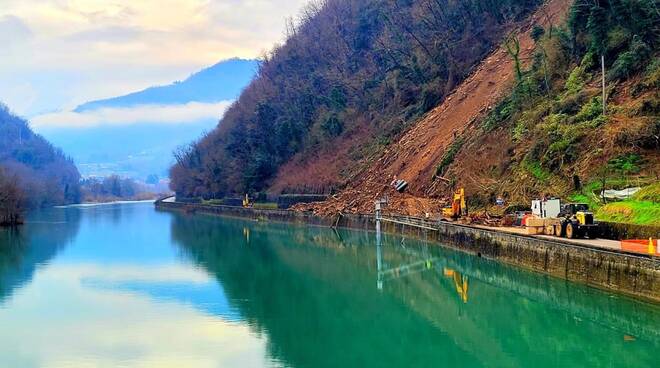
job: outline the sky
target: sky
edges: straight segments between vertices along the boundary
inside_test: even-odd
[[[83,102],[121,95],[155,85],[161,85],[184,79],[195,71],[232,57],[256,58],[284,40],[285,20],[296,16],[307,0],[48,0],[0,0],[0,44],[3,48],[0,60],[0,100],[9,106],[13,112],[44,125],[62,123],[52,118],[55,111],[63,115]],[[125,111],[123,123],[128,123],[133,112]],[[85,125],[84,119],[73,119],[72,124]],[[198,111],[209,106],[190,106]],[[215,106],[224,110],[226,104]]]

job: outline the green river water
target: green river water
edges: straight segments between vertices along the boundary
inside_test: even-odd
[[[150,203],[53,209],[32,215],[28,224],[19,230],[0,230],[0,367],[459,367],[657,367],[660,363],[660,306],[519,269],[416,240],[386,235],[378,248],[374,233],[245,221],[156,211]]]

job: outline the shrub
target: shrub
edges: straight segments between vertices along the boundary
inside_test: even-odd
[[[444,175],[447,169],[453,162],[456,156],[462,147],[464,142],[463,138],[458,138],[452,143],[444,154],[440,162],[436,168],[436,171],[433,178]]]
[[[524,135],[528,130],[524,121],[520,120],[519,119],[514,127],[513,132],[513,140],[516,141],[520,141]]]
[[[565,88],[568,93],[577,93],[583,89],[585,83],[584,78],[585,70],[582,66],[578,66],[573,69],[566,80],[565,84]]]
[[[641,169],[641,165],[643,164],[643,160],[641,156],[635,153],[621,155],[608,161],[608,168],[615,172],[621,173],[622,175],[639,173]]]
[[[512,115],[516,108],[514,103],[511,98],[506,98],[496,105],[496,107],[488,115],[484,121],[484,127],[486,131],[490,131],[496,128],[509,119]]]
[[[538,180],[542,182],[547,181],[552,175],[542,167],[539,162],[526,160],[523,163],[523,167]]]
[[[554,109],[553,110],[557,113],[568,114],[573,115],[580,111],[587,98],[586,92],[579,90],[572,93],[568,93],[562,96],[558,101]]]
[[[650,51],[650,47],[635,35],[628,50],[628,51],[621,53],[616,60],[608,73],[608,80],[621,80],[626,79],[639,70],[647,58]]]
[[[330,114],[323,122],[321,125],[322,130],[329,136],[334,137],[339,136],[343,132],[344,126],[342,121],[338,118],[337,114]]]
[[[602,114],[602,98],[599,96],[592,98],[588,103],[584,104],[580,110],[576,115],[574,120],[579,123],[595,119],[597,117]]]

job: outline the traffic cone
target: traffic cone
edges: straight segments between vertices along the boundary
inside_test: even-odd
[[[649,238],[648,251],[648,253],[654,255],[656,252],[655,245],[654,247],[653,239],[651,238]]]

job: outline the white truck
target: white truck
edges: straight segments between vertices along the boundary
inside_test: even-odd
[[[559,199],[551,198],[553,199],[540,199],[532,201],[532,214],[540,218],[556,218],[559,214],[561,210],[561,204]]]

